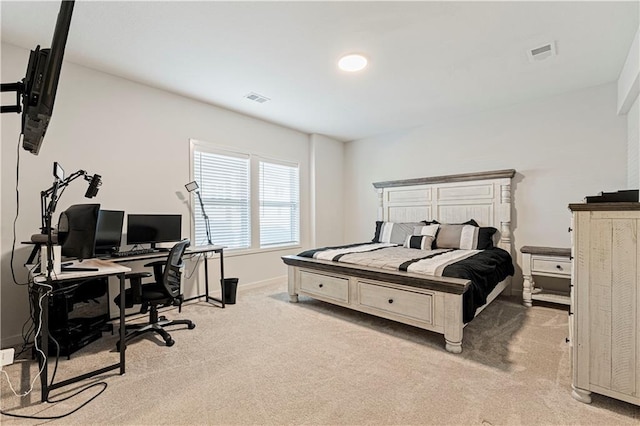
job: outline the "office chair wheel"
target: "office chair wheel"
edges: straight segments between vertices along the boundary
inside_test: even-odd
[[[195,324],[193,323],[189,324],[188,325],[188,329],[193,329],[195,328]]]
[[[168,339],[170,340],[166,340],[166,346],[168,346],[169,347],[174,345],[175,343],[176,342],[172,339]]]

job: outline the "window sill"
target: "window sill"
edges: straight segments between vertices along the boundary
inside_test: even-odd
[[[300,245],[291,245],[289,246],[281,246],[269,248],[253,249],[230,249],[224,251],[224,256],[229,257],[249,255],[259,254],[271,252],[285,251],[289,251],[295,249],[300,249],[303,247]]]

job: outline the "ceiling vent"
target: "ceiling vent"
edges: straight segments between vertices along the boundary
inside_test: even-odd
[[[254,92],[251,92],[244,96],[244,97],[248,99],[262,104],[270,100],[270,99],[262,95],[258,94]]]
[[[556,56],[556,50],[555,43],[553,41],[528,50],[527,53],[530,62],[537,62],[545,60],[552,56]]]

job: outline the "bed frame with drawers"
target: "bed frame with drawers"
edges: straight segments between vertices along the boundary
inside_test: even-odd
[[[430,276],[400,271],[393,271],[295,256],[283,256],[283,260],[288,266],[288,290],[291,302],[298,302],[298,295],[304,295],[330,303],[429,330],[444,335],[446,351],[461,354],[464,326],[462,310],[463,306],[463,294],[470,284],[469,280]],[[480,226],[491,226],[498,229],[496,245],[513,255],[511,221],[511,182],[515,169],[373,183],[379,198],[378,220],[397,222],[415,222],[423,220],[437,220],[442,223],[460,223],[474,218]],[[487,303],[476,311],[476,315],[510,285],[509,277],[496,286],[487,298]]]

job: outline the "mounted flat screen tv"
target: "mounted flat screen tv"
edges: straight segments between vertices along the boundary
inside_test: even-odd
[[[51,48],[41,49],[39,45],[30,53],[26,74],[22,82],[7,84],[2,84],[2,92],[16,92],[16,106],[2,106],[2,112],[22,112],[21,134],[23,135],[23,148],[35,155],[39,153],[44,137],[51,119],[71,20],[74,5],[74,1],[62,1],[58,15],[52,41]],[[20,94],[21,98],[22,109],[20,105]]]

